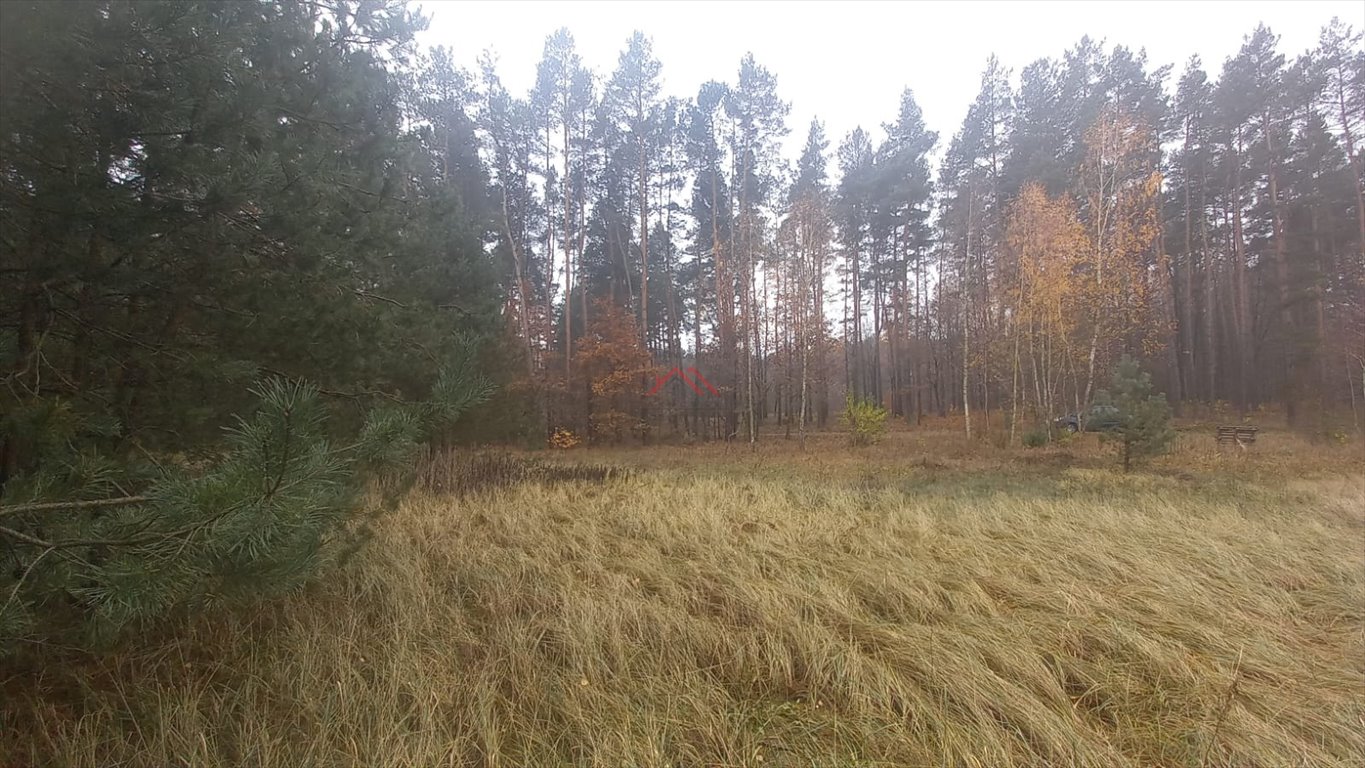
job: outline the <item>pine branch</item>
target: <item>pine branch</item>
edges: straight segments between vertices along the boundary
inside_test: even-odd
[[[164,355],[177,362],[186,362],[186,357],[169,349],[166,345],[158,346],[146,342],[136,337],[88,322],[75,313],[64,309],[55,309],[56,313],[67,317],[77,324],[94,331],[105,334],[119,340],[139,347],[155,355]]]
[[[49,554],[56,550],[50,547],[45,550],[27,566],[11,590],[10,593],[3,606],[0,606],[0,613],[8,609],[9,607],[17,598],[21,588],[30,575],[41,561]]]
[[[116,498],[79,501],[69,501],[47,502],[12,505],[0,507],[0,517],[33,512],[40,512],[64,509],[87,509],[129,505],[143,503],[149,500],[148,496],[133,495]]]
[[[371,197],[381,199],[390,199],[402,203],[411,202],[405,198],[395,197],[390,197],[382,192],[374,192],[333,178],[332,183],[340,187]],[[366,211],[367,214],[372,211]]]
[[[293,415],[293,407],[286,407],[283,412],[284,418],[283,441],[283,455],[280,461],[279,473],[266,494],[265,499],[271,499],[279,489],[287,474],[291,458]]]
[[[221,517],[224,513],[202,523],[163,533],[157,533],[123,539],[77,539],[55,542],[41,539],[7,527],[0,526],[0,535],[7,536],[17,541],[53,550],[95,546],[117,547],[142,545],[194,532]]]
[[[103,546],[112,547],[135,546],[182,537],[190,537],[251,503],[266,503],[279,494],[302,484],[311,478],[305,477],[286,483],[278,483],[258,497],[229,505],[211,517],[173,530],[153,533],[121,539],[77,539],[55,542],[44,540],[4,526],[0,526],[0,536],[7,536],[17,541],[52,550],[91,546]],[[3,508],[6,514],[17,507]],[[141,497],[125,497],[131,499]]]
[[[50,549],[56,549],[57,545],[51,542],[45,540],[30,536],[21,532],[6,527],[0,526],[0,535],[4,535],[21,542]]]
[[[399,301],[388,297],[371,293],[362,289],[356,289],[353,293],[358,297],[376,300],[391,304],[405,309],[409,306]]]
[[[379,390],[361,390],[349,392],[319,388],[315,390],[322,395],[343,398],[355,401],[359,401],[368,397],[381,397],[400,404],[407,404],[407,401],[396,395]],[[299,379],[282,371],[266,366],[257,365],[258,370],[292,381]]]

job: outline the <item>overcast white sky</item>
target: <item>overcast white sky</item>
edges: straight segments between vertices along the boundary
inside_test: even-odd
[[[912,87],[928,124],[946,144],[975,97],[986,58],[994,52],[1016,77],[1023,66],[1040,57],[1058,57],[1084,35],[1137,49],[1146,48],[1151,65],[1175,64],[1175,79],[1188,56],[1198,53],[1212,77],[1260,21],[1281,36],[1280,50],[1291,57],[1315,46],[1319,29],[1335,15],[1359,30],[1365,23],[1365,2],[1350,0],[1175,2],[985,2],[735,2],[662,0],[626,2],[427,0],[421,4],[432,20],[422,42],[452,47],[456,60],[472,70],[483,49],[496,53],[500,75],[510,91],[523,95],[530,89],[546,36],[562,25],[571,29],[584,62],[601,75],[609,75],[632,30],[639,29],[652,38],[667,94],[690,97],[705,80],[733,81],[742,55],[749,51],[777,77],[780,96],[792,104],[786,155],[795,157],[813,115],[824,121],[833,151],[842,135],[860,124],[880,139],[879,125],[894,118],[902,88]]]

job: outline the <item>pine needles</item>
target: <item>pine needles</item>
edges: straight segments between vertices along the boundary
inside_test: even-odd
[[[413,456],[427,429],[448,421],[487,397],[489,386],[478,376],[446,377],[433,402],[411,406],[387,404],[370,412],[355,441],[339,447],[333,443],[326,412],[313,385],[274,378],[252,389],[260,405],[227,431],[221,460],[198,472],[181,467],[166,469],[143,493],[110,499],[28,503],[0,507],[0,540],[7,545],[0,553],[0,655],[17,651],[20,641],[60,641],[104,647],[132,628],[210,607],[292,593],[369,536],[368,520],[358,519],[367,482],[388,473],[391,491],[405,487],[391,476],[409,475]],[[89,487],[76,486],[72,493],[89,493]]]

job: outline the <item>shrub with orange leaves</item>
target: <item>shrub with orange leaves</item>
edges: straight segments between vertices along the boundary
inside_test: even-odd
[[[556,427],[549,438],[548,443],[550,447],[555,449],[564,450],[575,448],[581,444],[581,438],[572,431],[563,427]]]

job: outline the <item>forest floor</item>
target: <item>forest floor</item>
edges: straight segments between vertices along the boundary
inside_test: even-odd
[[[1091,434],[1060,447],[1010,451],[969,443],[952,431],[899,431],[878,447],[853,450],[834,434],[813,435],[806,446],[771,435],[754,451],[743,445],[572,450],[545,460],[629,468],[606,479],[525,482],[457,495],[418,490],[384,519],[362,557],[303,593],[259,608],[199,621],[106,658],[56,665],[0,682],[0,765],[125,766],[892,766],[1265,766],[1358,766],[1365,758],[1365,461],[1359,445],[1315,444],[1271,430],[1249,451],[1218,452],[1203,429],[1185,434],[1175,453],[1127,475]]]

